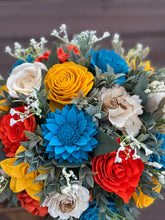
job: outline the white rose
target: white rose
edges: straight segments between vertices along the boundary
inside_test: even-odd
[[[60,217],[60,219],[69,219],[72,215],[72,217],[79,218],[83,211],[84,211],[88,208],[89,204],[89,198],[90,200],[89,192],[85,187],[81,186],[78,182],[74,182],[73,184],[72,182],[72,189],[68,192],[64,189],[68,187],[62,187],[62,194],[60,194],[57,192],[53,193],[46,197],[43,204],[42,205],[43,207],[47,206],[48,208],[48,212],[53,218]]]
[[[10,96],[14,98],[18,98],[17,92],[25,94],[27,96],[29,96],[32,92],[33,94],[33,88],[36,88],[38,91],[40,88],[42,80],[42,76],[41,71],[42,69],[47,70],[46,66],[43,64],[39,62],[35,62],[33,63],[24,63],[17,66],[13,69],[10,76],[8,77],[7,82],[6,84],[9,91]]]
[[[126,91],[125,88],[117,84],[111,88],[107,89],[103,88],[102,92],[104,93],[99,98],[103,105],[103,110],[108,113],[108,118],[111,124],[115,125],[118,129],[127,134],[131,134],[132,132],[133,136],[137,135],[141,127],[142,123],[140,119],[139,120],[138,115],[143,113],[142,107],[140,103],[141,103],[141,101],[137,95],[130,96]]]
[[[165,86],[164,82],[153,81],[148,87],[150,92],[148,95],[148,100],[146,105],[145,106],[145,110],[148,112],[152,113],[156,110],[157,110],[160,103],[165,97]],[[164,114],[163,118],[165,118],[165,104],[163,109],[162,109]]]

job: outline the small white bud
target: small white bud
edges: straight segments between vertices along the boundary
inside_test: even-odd
[[[110,33],[109,32],[104,32],[103,37],[104,38],[106,38],[110,36]]]
[[[7,47],[6,45],[5,52],[10,54],[11,53],[11,49],[8,45]]]
[[[119,41],[119,36],[120,38],[119,34],[116,33],[114,36],[113,41],[116,43],[120,42]]]
[[[17,121],[15,119],[11,118],[10,121],[10,126],[13,126]]]

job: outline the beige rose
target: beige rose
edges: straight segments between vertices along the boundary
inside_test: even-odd
[[[148,100],[146,105],[145,106],[145,110],[148,112],[152,113],[156,110],[158,110],[158,107],[160,103],[164,98],[165,100],[165,86],[164,82],[154,81],[150,84],[149,83],[148,90],[147,88],[149,94],[148,95]],[[163,118],[165,118],[165,104],[163,108],[163,110],[162,108],[164,115],[163,113]]]
[[[41,71],[42,69],[47,70],[47,69],[45,65],[39,62],[34,62],[36,63],[24,63],[17,66],[13,69],[10,76],[9,76],[7,80],[7,84],[6,84],[9,91],[10,96],[11,96],[14,98],[18,98],[17,92],[25,94],[27,96],[28,96],[33,92],[33,88],[35,88],[38,90],[39,90],[41,85],[42,77]]]
[[[80,185],[79,184],[78,182],[74,182],[73,184],[72,182],[72,189],[69,191],[67,191],[67,187],[63,187],[62,190],[62,194],[60,194],[57,192],[53,193],[46,197],[43,204],[42,205],[43,207],[47,206],[48,208],[48,212],[53,218],[60,217],[60,219],[69,219],[72,215],[72,217],[79,218],[83,211],[84,211],[88,208],[90,196],[89,195],[89,191],[84,187]]]
[[[99,99],[102,102],[104,111],[107,112],[109,121],[125,134],[131,134],[131,133],[135,136],[137,135],[141,127],[142,123],[141,121],[138,117],[138,115],[143,113],[142,107],[140,103],[141,103],[141,101],[137,95],[130,96],[126,91],[125,88],[116,84],[116,85],[111,88],[107,89],[103,88],[102,92],[103,92]]]

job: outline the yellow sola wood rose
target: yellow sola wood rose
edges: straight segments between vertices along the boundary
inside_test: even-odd
[[[39,201],[39,197],[34,195],[40,192],[43,186],[43,182],[42,181],[38,183],[33,183],[34,179],[40,174],[37,171],[31,172],[28,173],[29,164],[27,163],[26,162],[26,166],[24,162],[18,165],[14,166],[13,165],[15,162],[17,158],[9,158],[0,162],[0,165],[5,172],[7,174],[11,177],[10,186],[11,190],[15,193],[22,192],[20,191],[26,190],[29,196],[38,201]],[[21,145],[18,149],[16,153],[17,154],[25,150],[27,150]]]
[[[52,111],[54,111],[54,107],[60,108],[61,109],[64,105],[72,103],[71,102],[72,98],[77,96],[80,91],[82,90],[84,96],[86,96],[91,89],[92,89],[94,76],[89,72],[87,68],[80,65],[78,65],[72,62],[66,62],[62,64],[57,64],[51,67],[47,73],[44,81],[45,83],[46,88],[46,92],[50,90],[48,97],[50,101],[50,107]]]
[[[2,104],[7,100],[4,99],[2,100],[0,100],[0,108],[0,112],[3,112],[1,110],[8,111],[9,111],[9,106],[5,105]],[[8,90],[6,86],[5,84],[4,86],[0,87],[0,95],[3,95],[3,90],[9,91]]]
[[[146,195],[142,192],[140,187],[138,187],[139,191],[139,198],[136,192],[133,193],[133,200],[135,201],[137,208],[142,208],[150,206],[154,201],[155,199],[152,198]],[[153,183],[156,184],[158,185],[152,189],[154,190],[159,193],[160,193],[161,187],[160,183],[153,177],[152,176],[153,180]]]

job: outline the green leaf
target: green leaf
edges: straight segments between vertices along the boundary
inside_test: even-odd
[[[140,117],[144,122],[150,125],[155,123],[155,120],[151,114],[152,113],[144,112]]]
[[[99,208],[98,219],[99,220],[100,220],[104,219],[104,215],[105,213],[100,211],[100,210]]]
[[[12,192],[9,186],[9,184],[1,194],[0,192],[0,203],[1,203],[7,200],[8,199],[10,199]]]
[[[0,161],[2,161],[6,159],[7,158],[4,152],[0,146]]]
[[[37,136],[33,133],[28,131],[24,131],[25,134],[28,139],[32,141],[36,141],[37,140]]]
[[[69,54],[69,51],[67,47],[66,46],[62,46],[62,48],[64,52],[64,53]]]
[[[92,175],[88,174],[86,174],[84,179],[83,184],[84,185],[86,186],[86,184],[89,185],[85,188],[93,188],[94,184],[94,179]]]
[[[108,153],[110,153],[117,150],[120,146],[120,144],[111,138],[109,135],[102,131],[99,131],[97,135],[95,136],[98,142],[98,146],[94,149],[93,153],[94,157]]]
[[[57,54],[57,47],[55,42],[54,42],[52,47],[51,52],[49,56],[48,60],[46,64],[47,68],[50,69],[53,65],[58,64],[59,64],[59,60]]]
[[[32,152],[28,150],[26,150],[25,153],[26,156],[29,157],[33,157],[34,156],[33,152]]]
[[[46,198],[46,195],[42,194],[40,198],[40,205],[41,207],[43,203]]]
[[[157,151],[159,154],[165,156],[165,150],[161,148],[158,148]]]
[[[135,60],[135,66],[136,68],[140,65],[141,61],[141,60],[139,56],[137,56]]]
[[[147,101],[147,94],[144,92],[147,88],[148,82],[148,78],[146,74],[145,73],[144,71],[140,76],[137,84],[134,89],[133,93],[137,95],[139,95],[139,96],[142,101],[142,105],[145,105]]]
[[[18,165],[24,162],[24,158],[18,158],[13,165],[14,166]]]
[[[21,93],[17,93],[21,101],[22,99],[23,103],[26,99],[28,97],[26,96],[25,95]]]
[[[48,186],[45,191],[46,194],[50,194],[56,192],[60,192],[61,194],[61,188],[59,183],[55,183],[54,185],[48,185]]]
[[[61,167],[64,168],[62,167],[71,168],[75,168],[83,166],[82,165],[87,163],[87,161],[83,160],[82,163],[69,163],[68,161],[64,161],[60,163],[56,160],[53,161],[53,162],[57,167]]]
[[[115,198],[115,205],[117,209],[121,210],[125,209],[124,208],[125,203],[124,203],[123,199],[118,196]]]
[[[146,156],[145,152],[143,150],[139,149],[137,149],[137,152],[140,157],[140,158],[143,162],[147,162],[149,159],[151,155]]]
[[[130,213],[130,212],[125,209],[124,208],[124,213],[127,219],[128,220],[136,220],[134,218]]]
[[[37,183],[46,179],[47,179],[48,174],[47,173],[45,174],[41,174],[38,176],[37,177],[33,182],[33,183]]]

